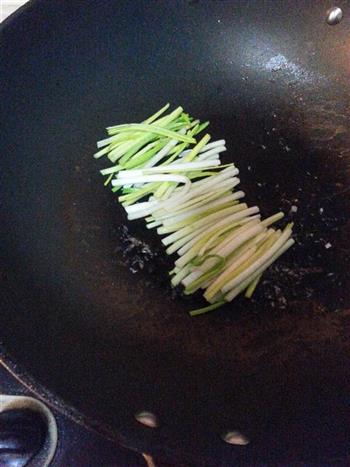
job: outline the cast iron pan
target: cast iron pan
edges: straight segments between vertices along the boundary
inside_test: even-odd
[[[34,1],[2,26],[1,37],[2,116],[1,153],[2,310],[0,317],[0,336],[5,350],[37,380],[95,422],[111,429],[123,444],[179,462],[197,465],[255,465],[299,462],[325,464],[339,459],[345,464],[350,455],[350,311],[349,307],[350,13],[348,2],[338,1],[344,15],[342,23],[331,27],[324,20],[331,1],[176,1],[53,0]],[[230,150],[226,160],[234,160],[241,170],[241,182],[249,203],[259,203],[265,216],[282,208],[295,223],[296,246],[267,274],[252,302],[241,298],[220,311],[192,320],[186,311],[200,302],[170,291],[165,272],[167,266],[158,239],[137,223],[128,223],[113,194],[104,187],[98,170],[102,165],[92,159],[96,141],[104,136],[104,127],[115,123],[139,121],[169,101],[184,108],[198,118],[211,120],[211,132],[214,138],[225,137]],[[157,415],[160,427],[152,430],[135,422],[134,414],[145,409]],[[220,436],[230,430],[237,430],[251,440],[245,447],[226,444]],[[149,245],[153,254],[145,256],[142,243],[135,246],[130,236]]]

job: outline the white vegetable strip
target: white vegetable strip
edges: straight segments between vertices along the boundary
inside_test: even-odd
[[[142,175],[136,176],[138,175],[131,176],[126,179],[120,177],[112,180],[112,186],[122,186],[126,184],[143,183],[156,182],[169,181],[173,181],[184,184],[190,186],[191,184],[190,180],[187,177],[179,175],[158,174],[156,175]]]
[[[170,186],[162,197],[162,200],[168,199],[175,190],[176,189],[176,185],[172,186]]]
[[[203,273],[203,272],[197,269],[193,271],[180,282],[186,287],[187,287],[200,277]]]
[[[244,229],[242,226],[240,234],[239,232],[233,232],[237,234],[232,238],[231,244],[227,242],[225,246],[221,247],[217,252],[213,251],[212,254],[216,254],[225,258],[234,251],[247,241],[262,232],[263,228],[260,223],[250,226],[254,223],[252,222],[246,225],[251,227]],[[202,270],[204,269],[203,265],[198,268]],[[208,264],[205,268],[207,271]]]
[[[190,270],[190,268],[189,266],[182,269],[178,272],[175,275],[172,279],[171,282],[173,286],[176,286],[180,284],[183,278],[184,279],[186,277]]]
[[[162,225],[162,222],[160,221],[152,221],[148,223],[147,222],[146,227],[149,229],[151,229]]]
[[[145,163],[144,167],[147,168],[152,167],[155,165],[168,154],[171,149],[178,144],[178,140],[174,140],[176,139],[170,141],[156,154],[147,162]],[[185,129],[180,129],[179,134],[183,135],[187,132],[186,131]]]
[[[180,249],[179,248],[178,254],[181,256],[189,250],[197,241],[201,241],[206,237],[214,233],[220,228],[226,225],[232,224],[236,224],[236,222],[243,223],[252,219],[257,216],[248,217],[244,217],[246,214],[242,215],[242,219],[239,219],[239,217],[235,217],[236,215],[235,213],[230,216],[225,217],[220,221],[214,224],[210,227],[204,229],[204,233],[199,233],[196,238],[186,244]],[[240,206],[240,213],[248,206],[244,203],[237,206]]]
[[[234,177],[239,174],[239,170],[235,167],[233,165],[223,169],[218,175],[213,175],[212,177],[208,177],[202,180],[197,181],[193,183],[193,188],[194,190],[200,187],[201,189],[205,184],[208,188],[217,185],[218,183],[230,178]]]
[[[159,175],[148,175],[136,177],[131,177],[127,179],[128,183],[155,182],[172,181],[180,183],[184,183],[184,186],[180,193],[173,197],[173,202],[180,202],[181,199],[186,196],[189,190],[191,185],[191,181],[186,177],[179,175],[169,175],[161,174]],[[156,202],[151,208],[139,211],[132,211],[127,209],[129,219],[135,219],[147,216],[149,214],[156,208],[157,204]],[[121,178],[112,180],[113,186],[123,185],[125,184],[125,180]]]
[[[161,202],[161,208],[170,211],[179,205],[178,199],[176,194],[166,200]],[[181,198],[181,202],[189,199],[192,198],[192,190],[188,190],[188,192]],[[238,177],[235,181],[235,185],[239,185],[239,180]],[[202,192],[204,191],[203,189]]]
[[[105,139],[101,140],[97,142],[97,148],[101,148],[112,143],[115,138],[115,136],[110,136],[112,137],[109,137]]]
[[[176,216],[171,219],[165,219],[163,222],[163,228],[159,229],[158,233],[161,234],[168,233],[172,231],[171,229],[173,225],[178,225],[182,220],[182,223],[191,218],[200,214],[205,213],[215,208],[219,209],[223,205],[235,201],[234,196],[232,195],[228,195],[205,205],[191,210],[186,213],[182,213]]]
[[[246,241],[261,233],[264,229],[259,219],[254,219],[233,232],[230,236],[226,239],[217,247],[216,247],[212,253],[221,256],[226,256],[231,253]]]
[[[263,232],[255,237],[254,237],[245,243],[232,254],[228,256],[225,266],[225,269],[217,276],[213,279],[207,282],[204,288],[207,288],[207,291],[205,293],[205,297],[208,301],[212,301],[210,300],[207,295],[210,294],[216,285],[220,283],[219,279],[220,279],[239,257],[252,248],[257,248],[261,242],[266,240],[274,231],[272,228],[268,232]],[[218,291],[220,290],[220,286],[217,290]]]
[[[220,171],[218,175],[214,175],[192,183],[192,189],[188,200],[195,197],[205,193],[209,193],[214,187],[218,189],[225,180],[231,179],[231,183],[234,179],[237,185],[239,183],[239,179],[234,177],[239,173],[237,168],[231,166]],[[183,208],[180,205],[179,209]]]
[[[213,154],[209,156],[204,159],[200,158],[198,159],[201,160],[212,161],[216,160],[220,160],[220,155],[218,154]]]
[[[171,244],[166,250],[167,254],[170,254],[174,253],[178,250],[180,251],[181,247],[190,243],[192,243],[193,239],[200,235],[201,233],[206,232],[207,228],[208,227],[204,226],[203,227],[193,232],[192,232],[176,241]]]
[[[187,262],[192,260],[200,251],[202,247],[201,243],[196,247],[194,246],[196,242],[195,241],[192,248],[188,248],[187,252],[184,252],[184,250],[178,252],[182,256],[174,262],[177,267],[183,267]],[[248,209],[235,214],[236,218],[230,222],[233,223],[235,222],[233,221],[237,221],[246,217],[248,216],[243,212],[249,211]],[[241,229],[238,233],[240,233],[246,229]],[[226,224],[226,227],[230,227],[230,224]],[[213,234],[210,238],[214,238]],[[235,216],[231,216],[231,220],[233,217]],[[217,254],[214,251],[213,254]]]
[[[211,149],[219,147],[225,146],[226,142],[223,138],[222,140],[212,141],[214,142],[209,143],[206,145],[201,149],[201,153],[202,153]]]
[[[261,242],[265,241],[274,231],[273,229],[269,229],[268,231],[264,231],[259,234],[246,242],[240,247],[237,249],[230,255],[227,257],[229,258],[226,263],[226,268],[230,267],[231,265],[239,255],[248,250],[250,247],[255,246],[260,246]]]
[[[261,225],[256,225],[250,226],[253,222],[248,225],[249,228],[244,228],[248,226],[244,226],[235,233],[235,237],[233,241],[229,244],[224,247],[218,247],[218,251],[214,251],[210,253],[225,258],[229,254],[236,249],[242,244],[248,240],[261,232],[263,228]],[[182,282],[186,287],[190,285],[193,281],[197,279],[204,273],[208,271],[216,264],[216,260],[213,258],[208,258],[203,264],[195,268],[191,274],[185,279]]]
[[[231,262],[230,266],[225,269],[217,278],[212,287],[215,288],[215,284],[218,283],[226,277],[233,271],[238,268],[241,264],[251,257],[256,251],[257,249],[256,245],[251,245],[248,249],[244,251],[240,254]]]
[[[248,240],[261,232],[263,228],[261,225],[254,225],[248,229],[242,230],[238,235],[236,232],[236,236],[232,242],[228,244],[224,247],[220,249],[220,245],[217,252],[214,251],[210,254],[214,254],[224,258],[227,256],[241,245]],[[214,258],[208,258],[202,265],[197,267],[196,271],[200,272],[201,274],[206,272],[214,266],[216,262]]]
[[[284,213],[282,212],[280,212],[276,214],[269,217],[262,221],[262,224],[266,227],[270,226],[271,225],[284,217]]]
[[[212,180],[211,184],[209,180],[205,186],[204,184],[196,188],[194,188],[182,198],[182,203],[191,199],[195,196],[203,193],[209,189],[212,189],[213,186],[217,185],[218,181],[216,180]],[[161,207],[164,209],[169,210],[172,208],[176,208],[176,203],[173,202],[174,196],[172,196],[167,200],[162,202]],[[236,179],[232,180],[234,186],[238,185],[241,181],[237,178],[234,178]],[[211,178],[219,179],[220,176],[215,176]],[[195,182],[191,185],[195,185],[196,182]],[[222,182],[222,179],[218,180]]]
[[[229,225],[219,230],[216,234],[212,235],[210,239],[205,243],[199,251],[199,256],[203,256],[204,255],[206,251],[213,247],[217,244],[216,240],[224,234],[225,234],[231,230],[232,230],[232,226]],[[248,223],[251,219],[247,219]]]
[[[136,204],[128,206],[124,206],[127,213],[134,213],[142,211],[144,211],[153,207],[155,207],[159,205],[159,201],[148,201],[146,202],[140,202]]]
[[[227,292],[235,287],[247,278],[252,274],[273,256],[283,245],[289,238],[293,230],[289,227],[287,227],[282,234],[269,250],[263,255],[259,259],[243,272],[238,276],[231,281],[226,284],[222,287],[222,291],[226,293]]]
[[[232,259],[228,263],[225,269],[215,280],[212,285],[210,285],[204,295],[204,296],[209,302],[216,295],[225,284],[227,282],[236,274],[239,275],[239,269],[237,272],[237,268],[241,265],[241,263],[237,264],[237,260],[244,254],[249,250],[250,254],[244,258],[245,264],[249,258],[252,261],[254,261],[254,255],[257,257],[261,256],[264,252],[263,245],[261,247],[261,251],[259,254],[258,246],[258,242],[254,242],[254,237],[246,246],[238,250],[236,254],[232,255]],[[265,236],[265,240],[264,241],[267,249],[269,247],[268,243],[274,242],[278,237],[273,238],[264,232]],[[267,243],[266,239],[270,237],[272,238]]]
[[[236,205],[228,208],[223,209],[216,213],[211,214],[189,226],[183,228],[162,239],[163,244],[167,245],[180,238],[190,232],[195,231],[199,227],[208,226],[218,220],[241,209],[240,205]]]
[[[269,260],[262,265],[249,277],[238,286],[230,290],[225,297],[225,301],[231,301],[240,293],[254,280],[266,270],[272,263],[276,261],[276,259],[288,250],[295,242],[293,239],[289,239]]]
[[[176,210],[172,213],[165,211],[154,212],[153,215],[154,219],[164,220],[172,217],[181,213],[185,213],[188,209],[192,208],[196,208],[205,205],[205,204],[214,200],[220,197],[229,193],[228,188],[226,184],[222,184],[221,189],[215,190],[209,195],[201,195],[196,198],[192,199],[190,202],[186,203],[184,208]],[[231,199],[238,200],[245,196],[244,192],[238,191],[233,193],[233,198]]]
[[[218,140],[207,144],[202,148],[201,149],[199,153],[199,158],[202,153],[218,147],[225,147],[225,140]],[[182,158],[191,152],[191,150],[185,150],[177,157]]]
[[[207,160],[211,158],[213,156],[220,155],[218,154],[227,150],[225,146],[219,146],[218,148],[214,148],[206,152],[200,154],[198,157],[199,160]]]
[[[196,162],[191,162],[180,164],[154,167],[138,169],[124,170],[119,173],[117,178],[128,178],[130,177],[146,175],[158,173],[165,173],[179,171],[189,171],[201,169],[209,169],[220,165],[220,161],[209,161],[211,162],[203,161]]]

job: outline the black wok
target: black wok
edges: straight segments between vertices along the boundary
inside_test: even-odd
[[[347,1],[337,2],[344,14],[341,24],[330,26],[324,20],[331,1],[117,1],[32,1],[1,27],[2,120],[1,129],[1,291],[0,338],[5,356],[100,428],[107,430],[126,446],[158,455],[173,462],[200,465],[271,465],[299,462],[320,464],[350,460],[350,310],[349,306],[350,10]],[[229,148],[227,160],[234,160],[241,172],[241,185],[250,203],[259,203],[265,216],[282,208],[295,223],[296,246],[271,269],[251,302],[242,298],[216,312],[198,319],[190,318],[186,311],[199,303],[171,293],[165,271],[167,266],[158,239],[137,223],[128,223],[113,194],[104,188],[98,165],[91,156],[107,125],[141,120],[169,101],[184,108],[199,119],[210,119],[213,138],[225,137]],[[145,409],[158,416],[159,427],[153,430],[137,423],[133,415]],[[238,430],[251,440],[247,446],[228,445],[220,437],[229,430]],[[130,244],[129,234],[150,245],[155,255],[151,260]],[[132,273],[143,260],[144,270]]]

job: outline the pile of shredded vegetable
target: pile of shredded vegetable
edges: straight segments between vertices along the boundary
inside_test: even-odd
[[[294,241],[291,237],[293,224],[287,224],[283,230],[270,227],[284,216],[281,211],[263,221],[257,206],[249,207],[242,200],[244,193],[236,190],[240,182],[238,177],[239,171],[234,164],[221,164],[220,154],[226,150],[225,140],[212,141],[209,134],[199,135],[209,124],[192,118],[179,107],[167,114],[169,103],[143,122],[107,127],[109,137],[97,143],[99,151],[93,157],[107,156],[112,165],[100,172],[107,177],[105,185],[112,184],[112,192],[120,192],[119,200],[125,208],[129,220],[145,218],[147,229],[157,229],[168,254],[176,254],[174,268],[170,272],[172,286],[183,285],[185,294],[192,294],[200,289],[209,306],[189,312],[193,316],[216,309],[244,292],[246,297],[251,297],[263,273],[273,262],[293,245]]]

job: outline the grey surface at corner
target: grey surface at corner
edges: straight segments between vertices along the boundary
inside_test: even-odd
[[[48,467],[51,463],[54,457],[56,451],[58,438],[57,425],[55,418],[50,409],[45,404],[38,400],[27,396],[8,395],[0,394],[0,413],[6,410],[17,409],[29,409],[40,413],[44,418],[47,425],[48,433],[43,447],[33,459],[29,462],[28,467]]]

